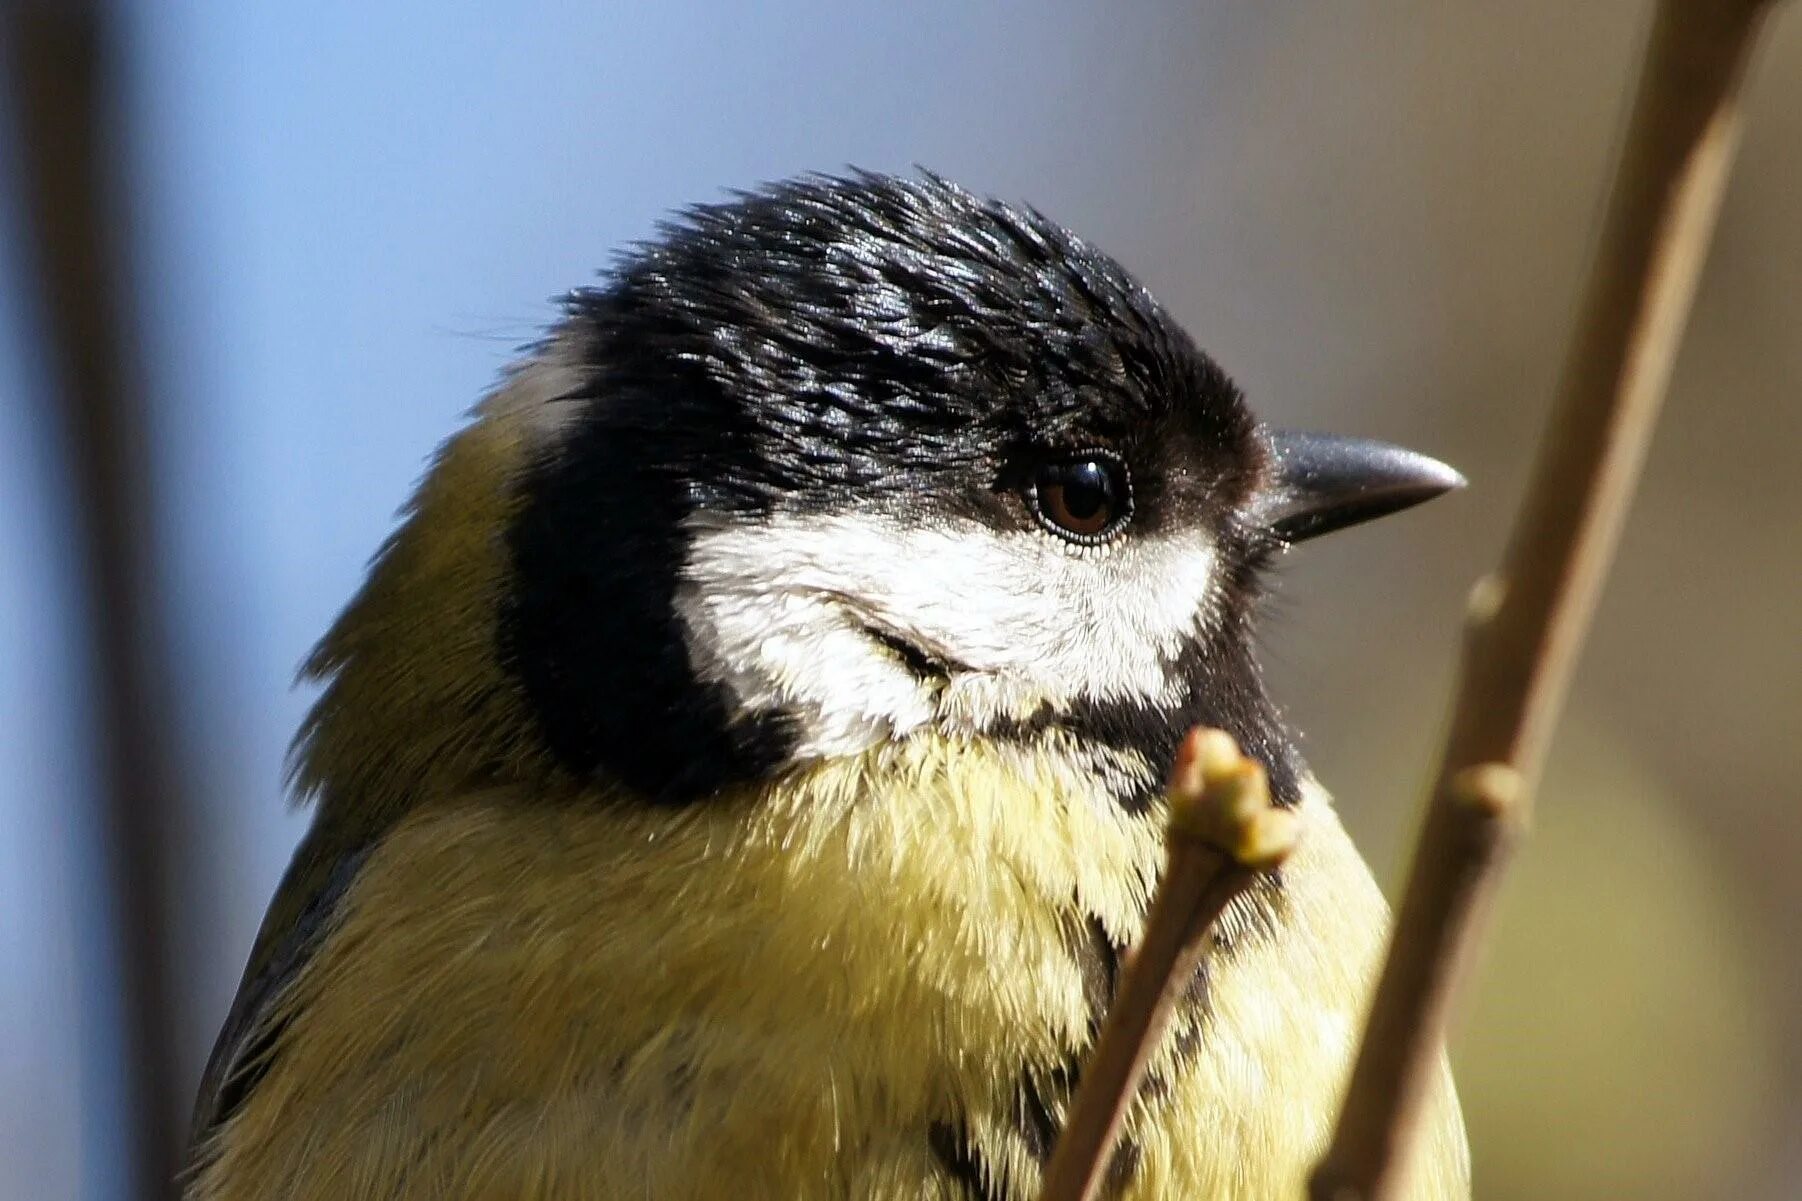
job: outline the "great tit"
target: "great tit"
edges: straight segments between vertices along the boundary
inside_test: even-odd
[[[1225,729],[1267,769],[1274,798],[1300,815],[1300,850],[1221,920],[1133,1104],[1103,1195],[1140,1199],[1295,1198],[1329,1132],[1387,924],[1385,905],[1262,682],[1253,635],[1267,568],[1294,543],[1423,501],[1463,482],[1438,461],[1381,443],[1278,431],[1255,421],[1236,386],[1119,264],[1035,211],[979,197],[936,176],[795,179],[682,213],[583,291],[440,450],[363,586],[304,666],[323,689],[295,742],[292,773],[315,818],[273,900],[202,1087],[185,1185],[189,1201],[908,1199],[1030,1201],[1163,863],[1161,782],[1179,738],[1197,723]],[[1411,1178],[1414,1198],[1467,1197],[1467,1148],[1449,1076],[1442,1072]]]

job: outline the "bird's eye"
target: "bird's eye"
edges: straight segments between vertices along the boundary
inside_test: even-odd
[[[1039,464],[1033,475],[1025,497],[1035,517],[1049,531],[1080,545],[1097,545],[1117,535],[1133,514],[1130,482],[1124,462],[1109,452],[1088,451]]]

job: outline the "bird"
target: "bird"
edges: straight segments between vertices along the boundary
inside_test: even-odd
[[[1390,444],[1263,424],[1229,376],[1123,266],[1035,209],[982,196],[931,172],[791,177],[678,211],[579,290],[441,446],[357,592],[302,668],[320,690],[291,750],[291,786],[313,817],[271,902],[201,1087],[182,1186],[187,1201],[738,1198],[1023,1201],[1033,1197],[1163,866],[1164,772],[1192,727],[1223,729],[1267,771],[1273,801],[1298,815],[1298,851],[1224,913],[1134,1096],[1099,1195],[1130,1199],[1297,1197],[1328,1138],[1388,926],[1385,902],[1265,685],[1256,636],[1276,563],[1296,545],[1462,487],[1452,467]],[[1409,1177],[1412,1198],[1468,1197],[1468,1149],[1450,1069],[1439,1066]]]

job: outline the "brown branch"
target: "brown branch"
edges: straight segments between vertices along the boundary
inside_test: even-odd
[[[1040,1201],[1085,1201],[1093,1195],[1149,1058],[1166,1027],[1179,983],[1192,977],[1206,946],[1208,931],[1232,900],[1252,885],[1259,873],[1280,864],[1294,847],[1297,831],[1293,813],[1272,806],[1263,766],[1243,756],[1231,736],[1217,730],[1192,730],[1178,751],[1169,789],[1168,864],[1151,905],[1144,934],[1126,966],[1119,988],[1084,1071],[1082,1083],[1046,1171]]]
[[[60,429],[76,506],[73,525],[81,560],[85,627],[95,684],[94,755],[103,772],[98,803],[103,844],[93,850],[120,959],[118,966],[121,1054],[111,1069],[123,1080],[123,1126],[115,1142],[129,1161],[130,1196],[141,1201],[173,1196],[178,1142],[174,1090],[173,1002],[166,959],[171,801],[166,748],[170,743],[148,635],[155,622],[154,572],[144,531],[147,507],[142,409],[133,380],[125,215],[117,197],[124,177],[114,156],[120,48],[109,5],[38,0],[7,12],[5,28],[18,136],[20,207],[33,257],[48,356],[58,397],[45,399],[45,422]]]
[[[1394,938],[1333,1142],[1310,1184],[1314,1201],[1373,1201],[1398,1194],[1443,1038],[1449,1006],[1483,929],[1486,906],[1528,803],[1642,463],[1728,177],[1738,130],[1737,92],[1770,0],[1660,0],[1607,217],[1550,425],[1503,566],[1473,593],[1460,681],[1447,741],[1396,924]]]

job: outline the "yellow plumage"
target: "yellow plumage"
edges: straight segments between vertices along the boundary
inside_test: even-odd
[[[282,1058],[222,1134],[193,1200],[356,1198],[956,1198],[930,1150],[933,1124],[969,1112],[976,1149],[1013,1199],[1033,1196],[1038,1170],[1013,1130],[1020,1071],[1048,1074],[1086,1043],[1092,1012],[1071,946],[1092,913],[1120,940],[1134,935],[1161,852],[1156,812],[1129,819],[1053,747],[1029,751],[931,737],[821,767],[774,788],[680,811],[494,791],[423,809],[402,822],[367,862],[320,949],[281,1001]],[[1234,912],[1211,965],[1198,1042],[1177,1057],[1168,1044],[1152,1072],[1168,1082],[1135,1111],[1128,1136],[1138,1151],[1126,1198],[1295,1197],[1326,1135],[1384,918],[1381,901],[1323,797],[1312,790],[1303,805],[1304,839],[1280,889],[1251,899],[1270,913]],[[1414,1197],[1466,1196],[1463,1138],[1448,1080],[1439,1093]]]

